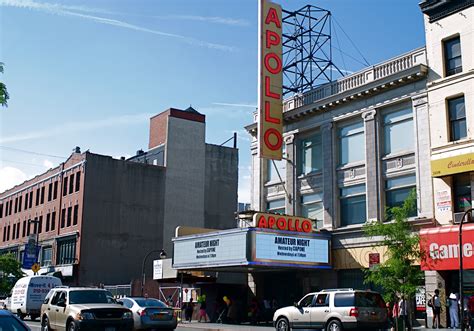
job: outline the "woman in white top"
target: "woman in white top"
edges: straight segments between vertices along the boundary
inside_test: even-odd
[[[459,307],[458,304],[458,300],[457,295],[451,292],[448,299],[449,305],[450,325],[452,329],[458,328],[459,326],[459,322],[458,311]]]

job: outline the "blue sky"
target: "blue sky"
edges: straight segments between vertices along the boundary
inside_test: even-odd
[[[237,130],[239,137],[240,159],[239,201],[250,201],[250,158],[249,139],[242,127],[252,122],[252,113],[257,102],[257,10],[258,0],[96,0],[92,1],[70,0],[54,1],[24,0],[0,0],[0,62],[5,62],[5,72],[0,79],[7,84],[11,99],[8,108],[0,110],[0,192],[60,162],[71,153],[74,146],[97,153],[115,156],[133,155],[139,148],[147,148],[149,117],[170,107],[186,109],[190,104],[207,116],[207,143],[221,144]],[[294,10],[310,3],[329,10],[370,64],[377,63],[425,44],[422,14],[415,0],[323,0],[317,1],[277,0],[286,10]],[[355,60],[334,51],[334,61],[344,70],[355,71],[362,68],[362,57],[341,30],[336,27],[338,45]],[[21,152],[12,148],[36,152],[40,154]]]

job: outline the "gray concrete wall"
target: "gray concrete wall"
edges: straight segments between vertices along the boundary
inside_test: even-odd
[[[81,233],[81,251],[78,282],[82,285],[86,285],[102,283],[107,284],[128,284],[132,278],[140,278],[141,272],[142,259],[150,250],[164,248],[163,237],[163,217],[165,177],[165,168],[113,159],[109,157],[87,153],[86,158],[83,225]],[[152,269],[152,260],[156,255],[150,257],[146,269],[147,275],[151,275]]]
[[[235,217],[237,202],[238,180],[238,149],[208,144],[206,144],[205,173],[205,196],[204,219],[204,226],[207,228],[221,229],[232,228],[236,226]]]
[[[166,174],[165,205],[164,217],[166,221],[163,226],[163,231],[165,240],[164,247],[167,252],[172,253],[172,246],[171,239],[174,235],[175,229],[178,225],[182,225],[198,227],[204,227],[205,172],[205,123],[178,118],[169,116],[168,133],[165,157]]]

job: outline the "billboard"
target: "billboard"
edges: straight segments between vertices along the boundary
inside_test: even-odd
[[[283,68],[282,61],[282,10],[280,5],[264,0],[260,0],[259,5],[259,85],[259,106],[258,127],[259,157],[263,157],[276,160],[281,160],[283,140],[282,134],[283,130],[282,97],[282,72]]]

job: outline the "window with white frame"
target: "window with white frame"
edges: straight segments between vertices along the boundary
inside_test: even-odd
[[[467,131],[466,112],[465,105],[464,96],[459,97],[447,100],[448,109],[450,126],[450,141],[455,141],[460,140],[467,137]]]
[[[305,175],[314,172],[322,170],[322,149],[321,136],[320,131],[312,136],[302,140],[301,143],[301,166],[300,173]]]
[[[316,228],[321,229],[323,226],[323,204],[322,193],[315,193],[311,194],[306,194],[301,196],[301,212],[302,216],[303,216],[316,221]]]
[[[389,220],[393,218],[393,213],[391,212],[391,208],[396,207],[401,207],[410,194],[416,187],[416,174],[407,175],[386,179],[385,185],[386,217]],[[416,207],[410,211],[408,216],[412,217],[417,215],[417,211]]]
[[[41,266],[50,266],[52,263],[52,247],[50,246],[48,247],[44,247],[42,248],[41,257]]]
[[[339,128],[338,132],[339,144],[339,165],[344,165],[357,162],[363,162],[365,159],[365,144],[364,129],[364,125],[363,120],[359,122],[355,123]]]
[[[285,199],[277,199],[279,200],[275,200],[269,201],[267,203],[267,211],[274,213],[283,214],[285,214]]]
[[[340,203],[341,225],[344,226],[355,224],[360,224],[366,222],[366,187],[364,183],[360,185],[356,185],[345,187],[340,189]]]
[[[462,58],[460,38],[459,36],[452,38],[443,42],[444,48],[445,72],[445,76],[450,76],[462,72]]]
[[[411,107],[404,109],[388,113],[383,116],[383,130],[384,134],[383,138],[384,142],[384,155],[393,154],[406,151],[414,151],[414,139],[413,116]]]
[[[286,177],[286,162],[288,162],[284,159],[280,160],[273,160],[269,159],[267,162],[268,177],[267,180],[269,182],[280,182],[280,178],[279,178],[278,174],[281,176],[282,181],[285,181]],[[283,149],[283,157],[286,157],[285,151],[286,153],[285,146]],[[278,172],[277,174],[277,171],[278,168]]]

